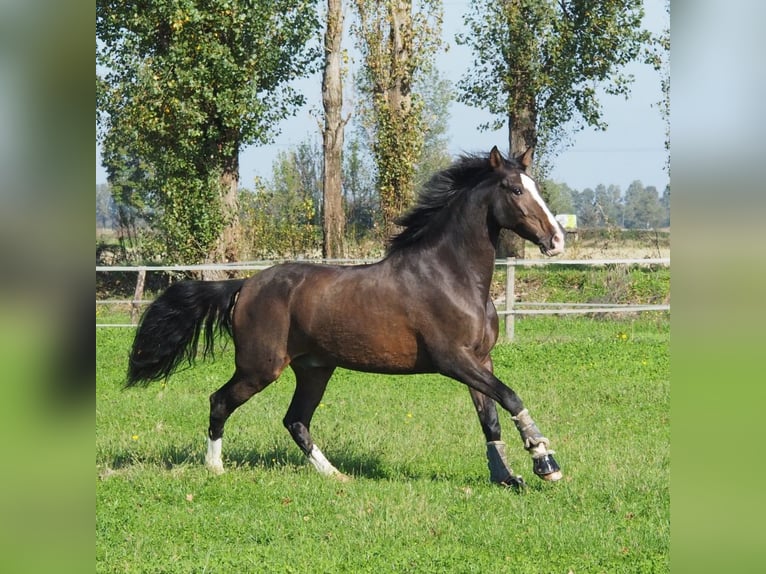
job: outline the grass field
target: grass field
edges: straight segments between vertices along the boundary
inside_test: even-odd
[[[233,367],[230,347],[214,362],[206,362],[145,389],[121,390],[132,329],[97,329],[96,528],[96,564],[98,572],[509,572],[522,573],[667,572],[669,568],[669,317],[658,313],[627,319],[529,317],[516,323],[517,343],[497,346],[493,355],[498,376],[518,392],[557,453],[565,478],[554,485],[537,480],[507,413],[501,413],[511,463],[530,485],[521,494],[489,484],[483,437],[467,391],[461,384],[436,376],[389,377],[337,371],[311,425],[314,437],[330,461],[354,479],[346,484],[319,476],[306,462],[280,423],[295,385],[290,372],[238,410],[229,421],[224,439],[225,475],[213,476],[203,466],[209,394],[226,381]]]

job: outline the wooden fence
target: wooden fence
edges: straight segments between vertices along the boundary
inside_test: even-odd
[[[516,267],[523,266],[563,265],[594,266],[617,265],[670,265],[670,258],[638,259],[600,259],[578,260],[538,259],[521,259],[509,258],[495,261],[496,266],[507,266],[505,305],[500,305],[501,301],[496,301],[499,307],[498,314],[505,317],[505,336],[508,341],[514,340],[515,328],[515,317],[522,315],[610,313],[640,312],[647,311],[670,311],[670,304],[649,305],[633,304],[531,302],[515,302]],[[141,308],[152,301],[144,299],[144,291],[147,272],[225,271],[230,272],[259,271],[271,267],[275,262],[257,262],[232,264],[149,266],[96,266],[96,273],[121,272],[135,272],[137,276],[133,298],[129,300],[110,299],[106,300],[96,300],[96,306],[120,304],[130,305],[130,323],[96,323],[96,327],[135,327],[138,322]],[[375,260],[323,260],[322,263],[335,264],[356,264],[371,263]]]

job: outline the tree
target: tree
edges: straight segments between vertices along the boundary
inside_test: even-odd
[[[271,141],[276,124],[303,103],[303,97],[288,85],[291,80],[311,72],[318,53],[309,43],[319,29],[314,0],[158,0],[151,2],[127,2],[123,0],[97,0],[97,28],[97,88],[98,119],[109,181],[118,179],[127,159],[137,158],[143,169],[142,177],[135,182],[150,207],[156,210],[159,226],[172,258],[187,262],[236,259],[238,163],[239,152],[243,146]]]
[[[379,206],[375,192],[375,183],[374,168],[370,164],[370,156],[364,152],[363,136],[357,133],[355,137],[349,139],[344,157],[343,191],[345,200],[346,216],[351,229],[352,238],[357,243],[368,231],[373,231],[378,223]]]
[[[349,222],[355,225],[354,236],[359,240],[366,230],[373,230],[384,221],[375,214],[380,211],[379,202],[375,195],[376,174],[375,157],[368,150],[373,150],[376,132],[372,109],[365,97],[357,100],[351,134],[346,151],[347,157],[344,161],[344,196],[346,200]],[[450,82],[443,77],[435,67],[428,67],[415,76],[415,93],[422,102],[422,132],[423,142],[420,155],[414,167],[413,188],[418,189],[436,172],[448,166],[452,160],[449,150],[448,130],[449,106],[455,94]]]
[[[599,184],[595,189],[594,198],[594,206],[599,214],[599,227],[622,227],[622,211],[621,192],[619,186],[611,185],[607,188],[603,184]]]
[[[637,58],[650,36],[641,26],[643,0],[603,0],[599,2],[585,2],[574,0],[477,0],[464,18],[468,32],[457,36],[457,43],[470,46],[474,54],[474,65],[459,83],[459,101],[473,106],[487,109],[496,119],[479,127],[483,129],[498,129],[508,122],[510,154],[516,157],[528,148],[538,148],[538,155],[544,155],[565,142],[566,134],[587,125],[605,129],[596,89],[602,88],[609,94],[627,95],[633,78],[621,72],[625,65]],[[539,179],[546,174],[537,172]]]
[[[665,149],[670,153],[670,47],[671,43],[669,23],[670,13],[670,0],[665,0],[665,11],[668,17],[667,24],[659,36],[653,36],[645,54],[645,62],[653,67],[660,75],[660,85],[662,93],[662,99],[656,104],[659,108],[661,116],[665,122]],[[665,163],[665,170],[669,172],[670,166],[670,158],[669,153]]]
[[[124,254],[137,254],[141,260],[142,252],[141,230],[154,219],[155,213],[149,206],[152,202],[150,192],[144,187],[148,178],[145,165],[135,156],[119,148],[108,150],[117,154],[117,161],[113,160],[110,164],[111,168],[109,188],[115,204],[118,234],[118,238]]]
[[[339,258],[344,256],[344,227],[345,221],[342,202],[342,154],[346,121],[342,119],[343,95],[341,60],[341,44],[343,28],[342,0],[328,0],[326,29],[324,45],[325,51],[325,58],[322,89],[322,94],[325,122],[322,130],[323,140],[323,257],[328,258]]]
[[[454,91],[450,81],[443,77],[436,67],[428,67],[415,77],[415,90],[423,102],[422,122],[423,128],[423,141],[422,150],[415,167],[415,171],[413,183],[414,189],[418,189],[431,178],[434,173],[443,169],[451,163],[452,158],[449,152],[448,125],[450,115],[449,108],[454,96]]]
[[[660,199],[660,204],[662,209],[663,215],[663,221],[661,225],[663,227],[669,227],[670,223],[671,209],[670,185],[666,185],[666,186]]]
[[[413,11],[413,0],[354,0],[357,18],[354,30],[364,63],[362,81],[364,91],[370,94],[374,126],[373,153],[377,170],[377,185],[385,230],[388,234],[394,230],[394,220],[409,204],[413,195],[415,167],[422,151],[423,139],[422,99],[412,92],[413,81],[417,73],[431,65],[436,48],[441,44],[440,35],[442,13],[440,0],[420,0],[418,9]]]
[[[589,187],[580,192],[576,191],[572,193],[573,204],[578,218],[578,227],[596,227],[599,222],[599,214],[595,204],[595,191]]]
[[[316,256],[317,249],[321,248],[319,207],[322,198],[321,187],[321,168],[318,150],[308,141],[288,150],[279,152],[272,165],[272,177],[270,181],[256,180],[255,192],[246,191],[240,194],[239,218],[243,225],[243,241],[253,257],[283,257]]]
[[[660,202],[657,190],[653,185],[645,188],[639,180],[632,182],[625,194],[624,207],[624,222],[626,228],[644,229],[648,229],[660,227],[663,221],[663,212]]]
[[[573,191],[566,183],[557,183],[551,180],[543,180],[541,187],[542,193],[552,213],[557,214],[571,214],[575,213],[572,195]]]
[[[96,228],[109,229],[114,227],[116,216],[116,206],[108,184],[96,184]]]

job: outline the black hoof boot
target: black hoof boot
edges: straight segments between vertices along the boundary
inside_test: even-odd
[[[527,486],[525,482],[521,476],[509,475],[506,479],[498,483],[499,485],[517,490],[523,490]]]
[[[551,454],[546,454],[541,457],[533,459],[533,472],[542,479],[548,481],[556,481],[562,478],[562,473],[559,466]]]
[[[488,466],[490,473],[490,481],[499,485],[519,489],[523,488],[525,484],[521,476],[516,476],[508,464],[505,451],[505,444],[501,441],[492,441],[487,443],[487,450]]]

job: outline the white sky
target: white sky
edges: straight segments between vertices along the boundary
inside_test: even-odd
[[[661,193],[669,179],[665,166],[667,154],[664,148],[665,126],[656,103],[661,100],[660,77],[650,66],[637,64],[628,69],[636,78],[629,99],[606,95],[602,98],[603,118],[609,126],[605,132],[587,129],[575,134],[572,146],[554,159],[551,178],[578,190],[599,185],[619,185],[623,193],[633,180],[640,180],[645,186],[654,185]],[[247,147],[240,155],[240,185],[252,188],[255,175],[270,179],[272,165],[277,153],[311,138],[320,139],[317,121],[311,113],[321,111],[321,76],[317,75],[298,83],[309,101],[298,114],[279,125],[281,132],[272,145]],[[502,150],[508,150],[507,128],[494,132],[480,132],[476,126],[490,119],[489,113],[454,102],[450,108],[449,131],[449,151],[455,155],[464,152],[485,152],[495,144]],[[455,43],[454,37],[463,27],[462,16],[468,8],[469,0],[445,0],[444,5],[443,39],[449,43],[449,51],[437,57],[437,66],[445,77],[455,85],[472,62],[471,50]],[[657,34],[666,26],[667,18],[663,0],[644,0],[646,14],[644,25]],[[97,146],[96,184],[106,182],[106,173],[100,163],[100,150]],[[353,44],[347,39],[343,45],[351,51]]]

